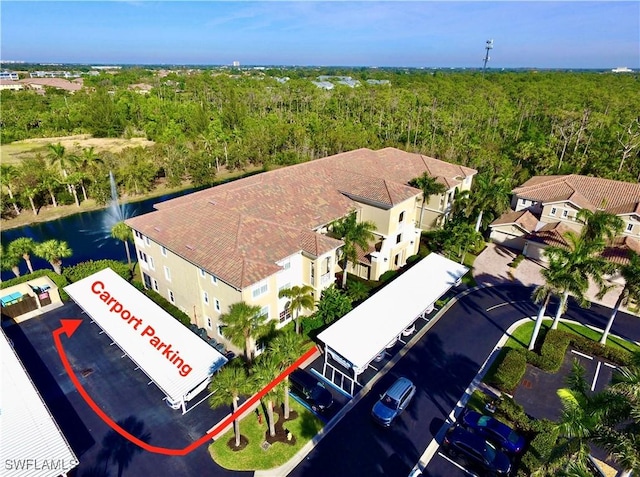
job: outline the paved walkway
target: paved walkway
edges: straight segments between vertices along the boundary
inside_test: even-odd
[[[536,286],[544,283],[544,279],[541,273],[543,266],[539,263],[527,258],[525,258],[515,269],[508,266],[518,255],[516,251],[490,243],[475,261],[472,273],[478,285],[487,285],[502,284],[509,281],[527,286]],[[613,308],[623,286],[618,284],[613,288],[599,301],[596,297],[599,289],[592,283],[587,293],[587,298],[591,301],[608,307]],[[620,310],[638,315],[623,306]]]

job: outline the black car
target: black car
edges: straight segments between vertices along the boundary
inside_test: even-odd
[[[290,386],[292,391],[309,405],[314,412],[319,411],[323,411],[330,407],[333,402],[333,397],[330,391],[326,389],[320,380],[312,374],[302,369],[298,368],[289,375]]]
[[[514,454],[522,453],[525,446],[525,441],[524,437],[518,434],[510,427],[498,420],[490,416],[483,415],[476,411],[471,410],[467,410],[462,416],[459,421],[464,427],[496,444],[502,450],[507,453]]]
[[[491,475],[504,476],[509,475],[511,468],[511,462],[508,456],[478,434],[473,433],[459,425],[455,425],[448,430],[443,441],[443,445],[448,454],[453,458],[457,458],[466,465],[479,468]]]

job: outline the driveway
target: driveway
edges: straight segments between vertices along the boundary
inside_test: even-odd
[[[515,268],[508,267],[518,254],[516,251],[490,243],[474,262],[473,275],[478,285],[492,285],[510,283],[534,287],[545,283],[541,272],[544,264],[526,258]],[[590,302],[601,304],[612,309],[622,289],[622,285],[617,283],[611,283],[614,287],[601,299],[596,298],[599,289],[592,282],[586,295]],[[637,314],[623,306],[620,310],[628,313]]]

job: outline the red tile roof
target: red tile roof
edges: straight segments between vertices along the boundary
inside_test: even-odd
[[[636,184],[594,177],[575,175],[564,175],[562,176],[535,176],[513,190],[513,194],[520,198],[528,199],[544,203],[563,201],[570,201],[582,208],[586,208],[593,211],[600,208],[616,214],[640,213],[640,184]]]
[[[525,209],[524,210],[513,212],[513,211],[505,213],[491,223],[490,227],[494,226],[512,224],[516,224],[528,232],[533,232],[538,224],[538,218],[532,214],[529,210]]]
[[[621,265],[625,265],[630,262],[629,255],[630,250],[640,254],[640,241],[630,237],[618,237],[610,246],[606,247],[602,254],[603,257],[614,263]]]
[[[380,207],[387,208],[419,195],[420,191],[406,184],[427,170],[449,184],[459,184],[465,175],[473,175],[477,171],[417,154],[388,148],[377,151],[361,149],[248,177],[157,204],[156,211],[127,220],[127,224],[158,243],[237,288],[243,288],[280,270],[276,262],[302,250],[316,257],[339,247],[342,242],[315,232],[319,228],[336,220],[358,207],[358,202],[373,203]]]

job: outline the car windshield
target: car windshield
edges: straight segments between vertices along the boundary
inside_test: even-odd
[[[322,395],[325,390],[319,383],[312,388],[311,392],[311,396],[314,400],[318,400]]]
[[[513,432],[510,432],[508,437],[508,441],[515,444],[516,443],[519,441],[520,437],[515,431],[511,431]]]
[[[491,418],[488,416],[481,416],[478,420],[477,424],[479,428],[480,427],[485,427],[487,426],[489,421]]]
[[[399,405],[398,401],[392,398],[388,395],[385,395],[382,399],[383,404],[388,407],[392,409],[397,409]]]
[[[485,461],[489,463],[493,463],[495,459],[496,455],[496,451],[494,447],[488,443],[487,443],[485,447],[484,453]]]

